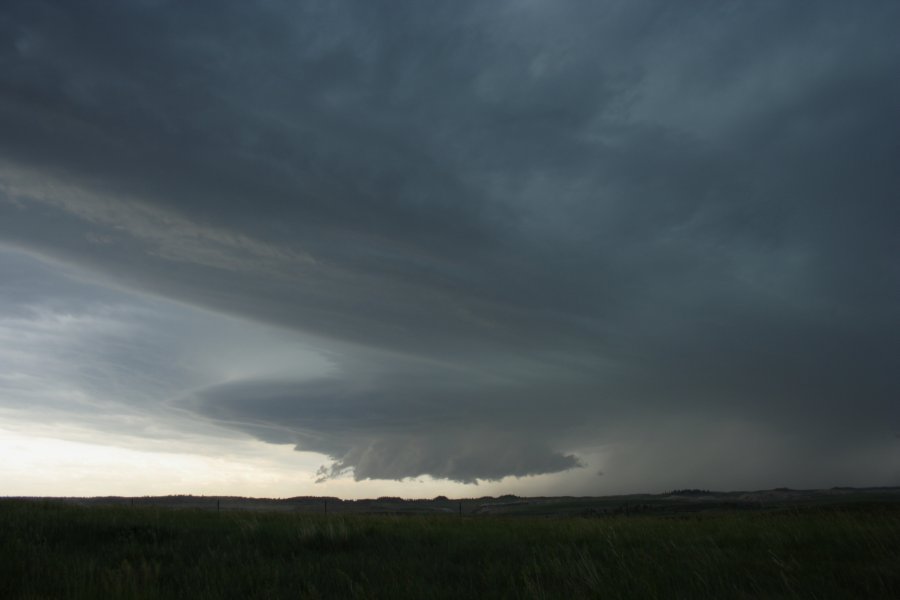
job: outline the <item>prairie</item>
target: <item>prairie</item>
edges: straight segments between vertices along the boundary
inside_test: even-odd
[[[875,502],[801,507],[768,511],[719,511],[706,514],[571,516],[556,517],[504,516],[318,514],[267,511],[176,509],[153,506],[83,506],[56,501],[0,500],[0,598],[664,598],[900,598],[900,504]]]

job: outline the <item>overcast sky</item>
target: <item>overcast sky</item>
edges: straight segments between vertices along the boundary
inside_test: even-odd
[[[5,0],[0,12],[0,494],[217,493],[268,495],[600,494],[691,487],[723,489],[900,484],[900,4],[892,0],[792,2],[782,0],[669,2],[636,0],[321,1]]]

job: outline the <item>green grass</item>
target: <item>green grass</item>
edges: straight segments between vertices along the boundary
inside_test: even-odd
[[[666,598],[900,598],[900,512],[895,505],[730,514],[679,519],[647,516],[586,519],[341,516],[109,507],[83,508],[58,502],[0,501],[0,598]]]

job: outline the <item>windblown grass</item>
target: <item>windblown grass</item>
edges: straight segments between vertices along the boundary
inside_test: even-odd
[[[128,508],[86,508],[49,502],[0,501],[0,598],[10,598],[586,598],[900,598],[900,510],[892,506],[765,513],[741,513],[678,519],[655,517],[572,519],[334,516]]]

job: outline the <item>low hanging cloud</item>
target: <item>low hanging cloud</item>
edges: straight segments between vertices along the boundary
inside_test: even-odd
[[[397,479],[426,475],[467,482],[577,470],[585,450],[625,436],[653,435],[670,419],[786,435],[823,465],[849,464],[862,448],[887,448],[899,426],[897,363],[900,358],[900,252],[897,155],[900,49],[895,41],[900,9],[893,1],[788,6],[779,2],[736,2],[687,8],[659,2],[367,2],[301,3],[35,2],[13,0],[0,13],[0,242],[140,296],[167,298],[289,332],[328,358],[329,369],[260,365],[190,378],[174,367],[158,393],[140,400],[190,419],[324,454],[332,460],[321,475]],[[702,460],[708,450],[685,443],[684,471],[724,476],[728,468]],[[79,292],[72,286],[50,293],[58,304],[78,303]],[[603,482],[630,467],[620,455]],[[25,304],[3,303],[5,314],[30,310]],[[21,277],[24,293],[45,284]]]
[[[254,435],[271,443],[295,443],[298,450],[319,452],[334,460],[318,472],[322,479],[352,472],[355,479],[399,479],[428,475],[467,483],[555,472],[582,466],[576,456],[553,451],[544,428],[514,408],[527,408],[528,398],[513,398],[514,394],[528,394],[528,389],[492,390],[490,386],[462,385],[429,381],[419,373],[409,377],[397,373],[378,381],[358,382],[348,378],[288,382],[284,381],[250,380],[213,386],[196,392],[178,402],[179,407]]]

